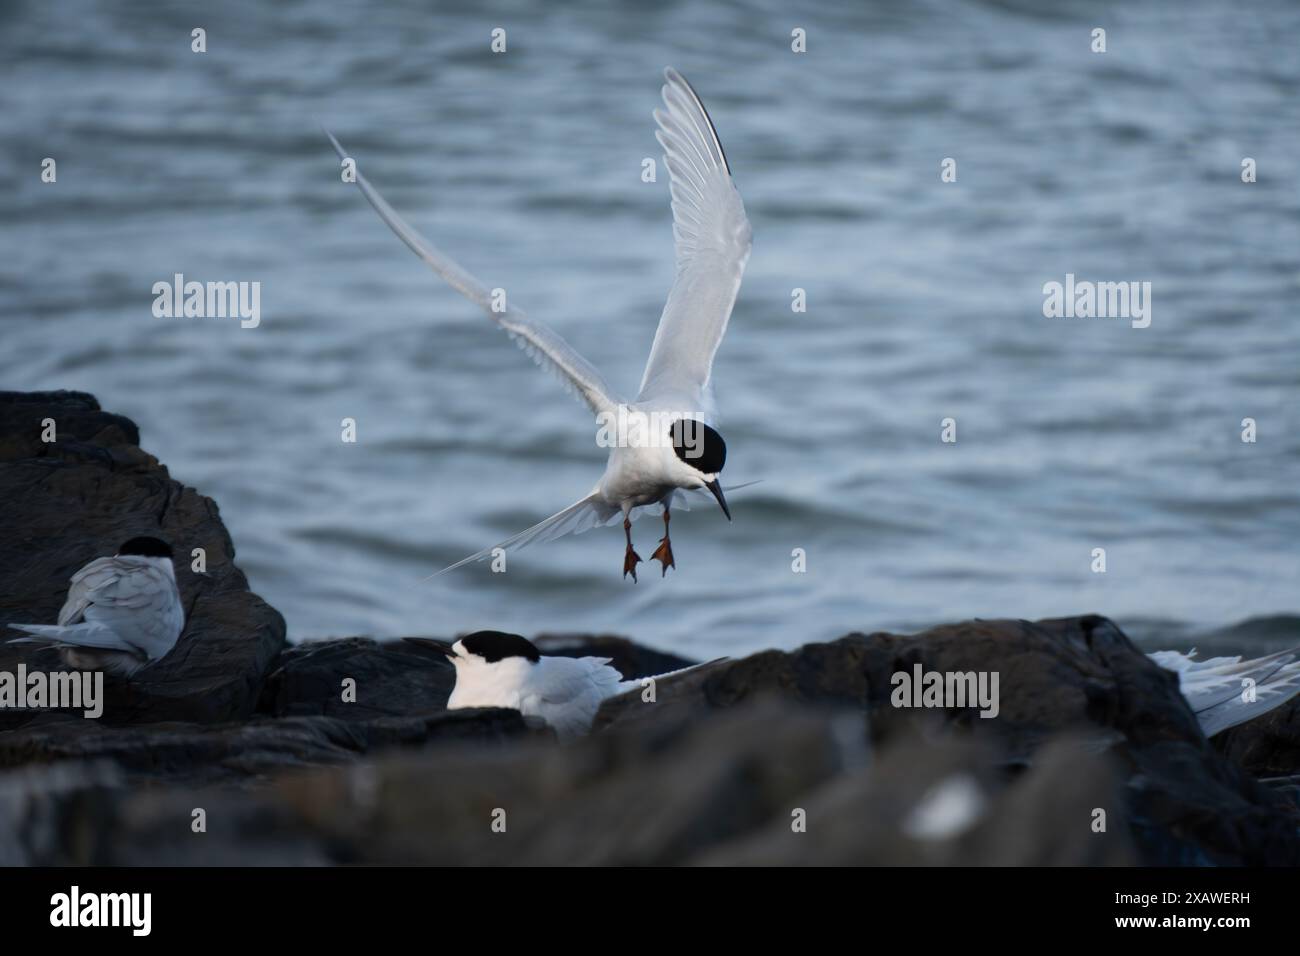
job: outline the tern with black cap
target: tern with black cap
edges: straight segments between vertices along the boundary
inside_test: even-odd
[[[669,536],[670,509],[678,503],[687,508],[690,494],[709,492],[730,521],[730,512],[719,478],[726,459],[726,443],[713,425],[715,410],[710,379],[714,357],[726,329],[751,249],[751,228],[718,135],[698,95],[682,76],[669,67],[662,93],[665,109],[653,111],[669,175],[677,274],[664,307],[636,399],[630,403],[619,397],[596,369],[551,328],[508,304],[417,233],[392,208],[359,172],[355,180],[365,197],[399,238],[440,277],[479,306],[540,364],[553,370],[587,404],[610,439],[606,471],[594,488],[571,506],[526,530],[446,568],[440,574],[489,557],[495,553],[622,521],[627,540],[622,573],[636,578],[636,566],[642,560],[631,544],[631,520],[647,508],[662,507],[664,535],[652,556],[665,570],[676,566]],[[340,143],[329,135],[341,159],[349,158]]]
[[[603,700],[644,686],[644,682],[678,675],[704,665],[695,665],[648,678],[625,680],[608,658],[555,656],[545,655],[530,641],[520,635],[497,631],[477,631],[452,643],[422,638],[406,638],[407,643],[431,649],[447,656],[456,668],[456,683],[447,704],[448,709],[495,707],[519,710],[523,715],[542,718],[562,740],[587,733]]]
[[[172,547],[154,536],[134,537],[122,544],[114,555],[95,559],[71,576],[68,595],[55,625],[11,624],[12,628],[33,636],[9,640],[10,644],[39,643],[57,647],[66,665],[83,670],[107,670],[129,675],[164,657],[175,645],[186,622],[174,571]]]

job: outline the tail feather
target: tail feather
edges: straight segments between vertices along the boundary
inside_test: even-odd
[[[143,651],[123,641],[115,632],[99,624],[87,622],[73,625],[10,624],[10,628],[32,635],[31,637],[10,639],[7,643],[14,644],[35,643],[76,646],[106,650],[122,651],[139,655]]]

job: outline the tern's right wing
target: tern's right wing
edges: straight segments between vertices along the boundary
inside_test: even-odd
[[[576,534],[609,523],[621,514],[620,508],[605,503],[594,492],[565,509],[528,529],[462,560],[429,577],[436,577],[465,565],[487,559],[499,548],[506,551],[517,550],[530,544],[554,540],[568,534]]]
[[[562,378],[596,414],[615,412],[620,402],[599,372],[555,331],[542,322],[528,318],[522,311],[507,304],[504,312],[494,311],[491,293],[481,282],[433,246],[398,215],[359,171],[355,181],[365,197],[387,225],[430,269],[463,295],[477,304],[537,362],[557,372]],[[327,135],[341,159],[347,159],[347,154],[336,138],[327,129]]]

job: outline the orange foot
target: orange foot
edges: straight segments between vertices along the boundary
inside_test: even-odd
[[[671,567],[675,568],[675,564],[669,539],[666,534],[660,541],[658,548],[652,555],[652,560],[658,560],[663,564],[661,577],[666,575],[666,571]]]
[[[629,572],[632,576],[635,583],[637,581],[636,564],[641,563],[642,559],[637,554],[630,545],[626,549],[623,573],[625,579]]]

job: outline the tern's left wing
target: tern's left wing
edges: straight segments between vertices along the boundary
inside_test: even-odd
[[[667,110],[653,112],[660,129],[655,135],[665,151],[664,161],[670,173],[677,273],[657,330],[637,400],[689,405],[679,411],[711,413],[710,377],[713,360],[731,314],[751,247],[751,228],[716,131],[698,96],[684,78],[668,67],[662,94]]]
[[[355,181],[365,197],[387,225],[430,269],[463,295],[483,308],[491,319],[507,332],[535,361],[556,371],[590,408],[594,414],[615,413],[620,402],[599,372],[555,331],[540,321],[528,318],[522,311],[506,303],[505,312],[494,311],[491,293],[481,282],[436,248],[400,217],[359,171]],[[326,131],[339,157],[346,160],[347,154],[336,138]]]

